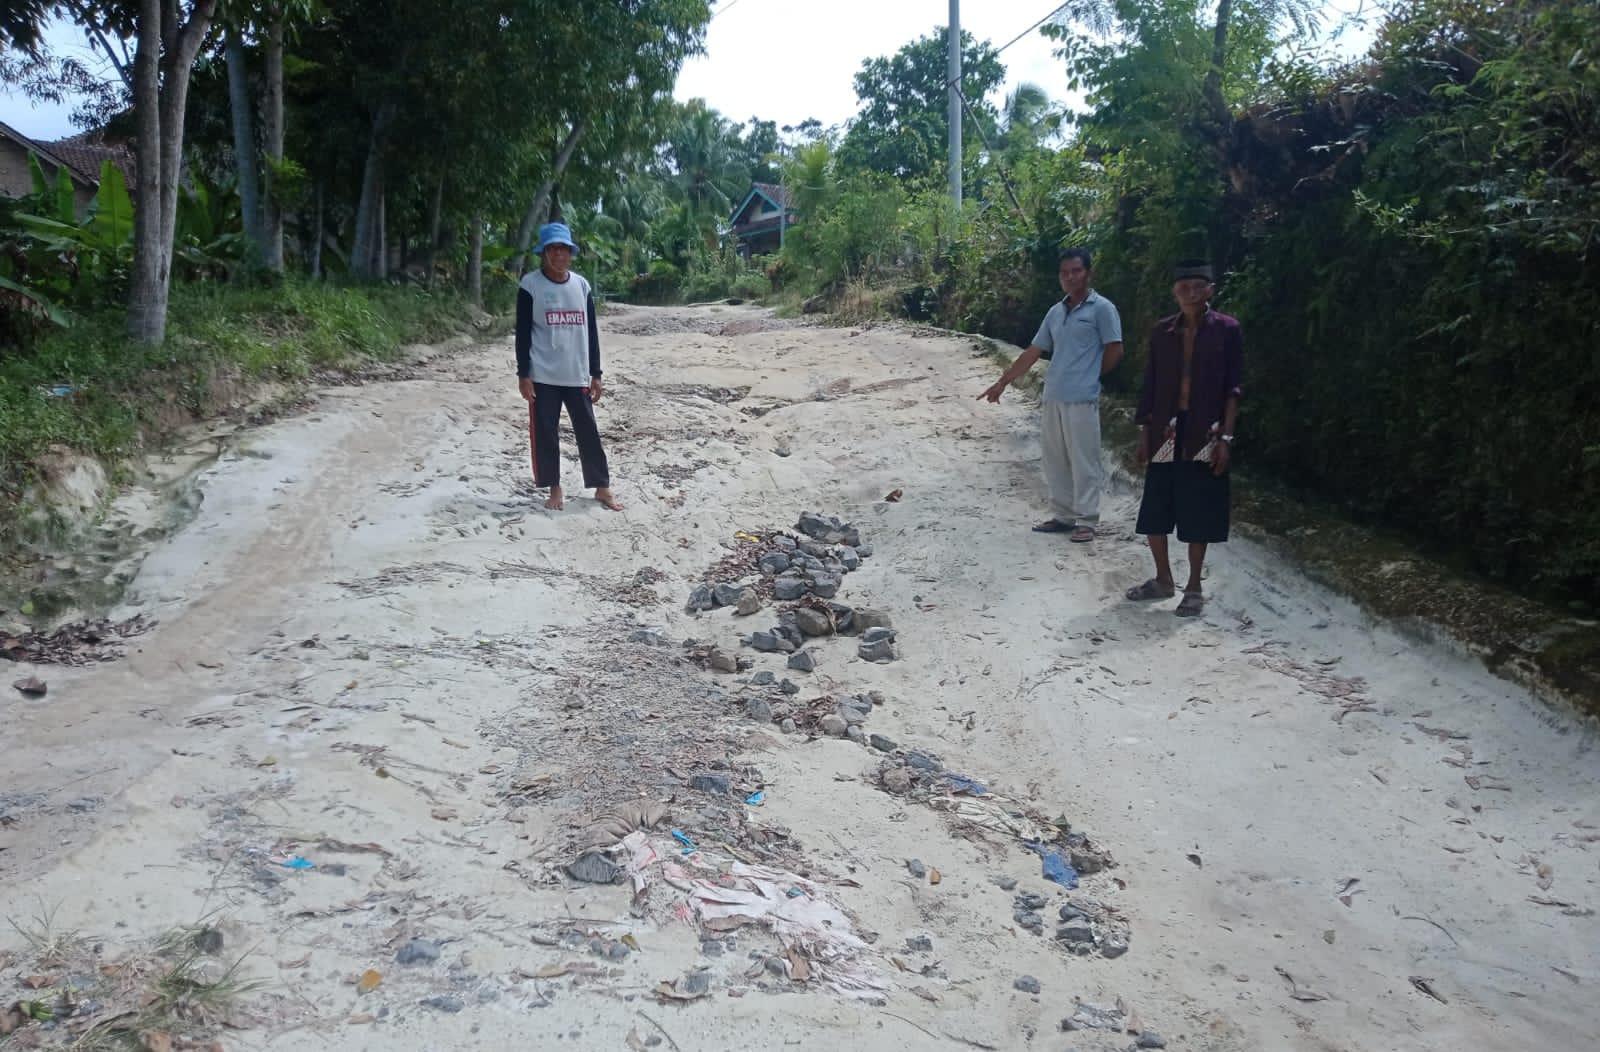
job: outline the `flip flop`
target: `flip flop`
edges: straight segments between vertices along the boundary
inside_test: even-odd
[[[1083,543],[1095,540],[1096,532],[1094,527],[1086,524],[1077,524],[1073,530],[1069,539],[1075,543]]]
[[[1152,578],[1135,587],[1128,589],[1125,593],[1125,598],[1131,601],[1147,601],[1172,598],[1176,591],[1164,588],[1156,579]]]
[[[1204,598],[1201,592],[1194,592],[1185,590],[1181,601],[1175,609],[1174,614],[1179,617],[1196,617],[1200,615],[1204,606]]]
[[[1065,533],[1073,531],[1075,524],[1061,522],[1054,517],[1032,527],[1032,532],[1047,533]]]

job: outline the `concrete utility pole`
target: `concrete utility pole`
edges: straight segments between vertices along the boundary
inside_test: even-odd
[[[948,80],[948,113],[949,135],[948,172],[950,195],[953,202],[959,209],[963,196],[962,157],[962,121],[963,107],[961,90],[962,60],[959,0],[950,0],[949,9],[947,80]]]

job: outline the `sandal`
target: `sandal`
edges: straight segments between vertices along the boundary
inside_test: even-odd
[[[1204,606],[1204,598],[1201,592],[1185,590],[1183,597],[1174,612],[1177,617],[1196,617],[1200,615]]]
[[[1154,577],[1136,587],[1128,589],[1125,593],[1125,598],[1131,601],[1147,601],[1171,598],[1176,593],[1173,588],[1161,585]]]
[[[1075,543],[1084,543],[1094,540],[1096,536],[1095,528],[1091,525],[1085,524],[1077,524],[1073,530],[1069,539]]]
[[[1033,532],[1046,533],[1064,533],[1073,531],[1075,523],[1064,523],[1054,518],[1052,518],[1031,527]]]

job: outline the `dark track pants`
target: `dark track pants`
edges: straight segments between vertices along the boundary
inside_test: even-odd
[[[564,387],[536,383],[534,387],[535,399],[530,406],[530,431],[533,450],[535,485],[542,488],[560,484],[559,424],[562,407],[566,407],[578,446],[585,488],[604,488],[610,485],[608,464],[601,442],[593,406],[587,387]]]

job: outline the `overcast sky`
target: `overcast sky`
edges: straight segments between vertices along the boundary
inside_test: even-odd
[[[949,0],[721,0],[714,4],[705,55],[689,60],[680,77],[676,94],[679,99],[700,98],[736,122],[757,116],[785,126],[813,117],[828,125],[845,122],[857,110],[852,78],[865,59],[892,54],[902,46],[948,22]],[[960,12],[964,29],[1000,48],[1053,10],[1052,0],[968,0]],[[1038,83],[1054,100],[1069,101],[1065,68],[1052,54],[1053,43],[1030,31],[1000,56],[1007,69],[1006,91],[1023,81]],[[71,135],[70,107],[35,107],[23,96],[0,93],[0,119],[28,136],[47,141]],[[79,30],[69,23],[56,23],[47,32],[47,39],[57,52],[72,52],[90,64],[101,64],[88,53]],[[1324,0],[1325,25],[1337,20],[1341,11],[1354,10],[1362,0]],[[1349,54],[1363,49],[1365,33],[1346,38],[1339,50]]]

